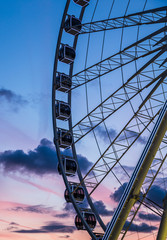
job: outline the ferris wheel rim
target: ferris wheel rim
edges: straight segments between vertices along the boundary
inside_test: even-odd
[[[61,44],[61,40],[63,32],[63,29],[69,6],[71,0],[67,0],[62,19],[57,44],[55,56],[54,65],[53,75],[52,90],[52,115],[53,119],[54,139],[54,144],[55,144],[59,162],[63,177],[66,187],[70,193],[70,188],[68,182],[63,166],[61,156],[59,145],[58,146],[57,140],[58,136],[57,135],[56,117],[55,110],[55,80],[57,69],[58,59],[59,49]],[[74,207],[77,213],[82,220],[88,232],[92,238],[92,239],[96,240],[95,236],[89,227],[89,226],[83,217],[80,211],[72,194],[70,196]],[[100,222],[104,230],[105,228],[105,226],[99,216],[95,208],[93,212],[96,212],[96,216],[97,218]],[[77,160],[77,157],[74,145],[72,145],[73,153],[76,160]],[[73,47],[76,48],[77,40],[78,36],[75,36],[74,40]],[[85,7],[83,7],[81,11],[80,18],[82,19],[84,13]],[[72,75],[73,67],[73,65],[70,66],[69,75]],[[89,201],[89,205],[91,202],[91,206],[93,206],[93,204],[90,198],[87,193],[87,197]],[[69,94],[68,97],[68,104],[71,100],[71,94]],[[81,172],[79,170],[79,178],[83,179],[82,178]],[[69,122],[69,125],[72,125],[71,119]]]
[[[59,35],[60,37],[57,44],[56,53],[54,68],[53,85],[53,92],[54,92],[52,96],[52,102],[53,118],[54,138],[55,138],[54,140],[58,154],[59,154],[59,158],[61,158],[60,155],[59,147],[57,143],[57,136],[56,127],[55,106],[55,85],[54,87],[55,81],[55,74],[57,71],[58,54],[58,50],[60,46],[62,33],[63,31],[63,27],[62,27],[61,27]],[[77,156],[74,144],[72,144],[73,154],[74,152],[75,159],[77,159]],[[75,49],[77,42],[77,40],[78,36],[75,37],[73,48],[74,47]],[[71,91],[68,96],[68,103],[72,104],[71,103]],[[70,68],[70,74],[72,77],[73,67],[73,63]],[[69,124],[71,130],[72,128],[72,122],[70,117]],[[62,26],[64,25],[65,19],[62,18],[62,22],[61,25]],[[68,7],[67,7],[65,15],[62,16],[64,17],[68,16],[67,15]],[[95,239],[93,233],[92,234],[92,239]],[[63,171],[63,166],[61,163],[62,173]],[[70,4],[70,0],[67,0],[67,3]],[[80,176],[80,179],[82,179],[82,176]],[[65,180],[63,181],[68,181],[64,178]],[[81,218],[83,217],[80,214]],[[65,173],[62,174],[65,175]],[[75,203],[74,206],[75,208]],[[68,190],[70,190],[69,188]],[[74,199],[73,200],[74,202]],[[83,220],[84,222],[84,219]]]

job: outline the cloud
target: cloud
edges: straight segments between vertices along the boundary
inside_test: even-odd
[[[57,214],[53,216],[59,218],[64,218],[69,217],[69,213],[63,213],[61,214]]]
[[[87,158],[79,154],[77,155],[79,166],[80,168],[83,173],[87,173],[88,169],[92,166],[92,163],[90,161],[89,162]]]
[[[94,205],[100,215],[105,216],[109,216],[113,215],[113,211],[108,210],[102,201],[96,201],[95,200]],[[72,215],[76,214],[75,210],[72,204],[68,203],[66,203],[64,209],[63,208],[64,213],[60,214],[56,214],[55,217],[59,217],[61,218],[68,217]],[[81,205],[80,204],[80,208],[81,208],[85,209],[89,207],[87,201],[83,201]]]
[[[53,221],[55,222],[50,222],[46,225],[45,226],[41,226],[39,229],[23,230],[18,230],[14,232],[21,233],[50,233],[54,232],[65,233],[72,233],[77,229],[73,226],[68,226],[58,222]]]
[[[115,192],[110,195],[110,198],[114,200],[115,202],[119,202],[122,195],[127,184],[128,183],[124,183],[123,185],[118,188]]]
[[[159,221],[160,219],[160,217],[154,214],[149,214],[139,213],[139,217],[140,219],[150,221],[150,220],[153,221]]]
[[[17,94],[12,91],[7,89],[1,88],[0,91],[0,98],[1,102],[5,100],[7,103],[12,104],[13,108],[13,110],[16,110],[14,111],[18,110],[19,107],[24,106],[29,102],[22,97],[22,96]]]
[[[76,212],[72,204],[73,203],[65,203],[65,207],[63,208],[63,212],[59,214],[55,214],[54,217],[59,218],[65,218],[74,216],[76,213]]]
[[[6,223],[10,226],[7,228],[13,229],[14,227],[17,228],[18,226],[21,227],[29,229],[32,229],[30,227],[23,225],[18,224],[18,223],[6,221],[7,220],[0,219],[0,222]]]
[[[0,164],[5,172],[17,172],[30,173],[40,175],[53,173],[57,172],[57,165],[58,163],[56,151],[55,147],[52,142],[46,139],[42,139],[40,143],[37,147],[37,148],[26,153],[22,150],[10,151],[10,150],[0,153]],[[88,159],[81,155],[78,155],[78,159],[79,165],[82,171],[85,173],[92,164],[92,163],[88,161]],[[65,155],[70,154],[69,150],[63,152]]]
[[[96,131],[100,138],[101,138],[105,141],[108,140],[108,135],[109,133],[110,138],[113,139],[116,135],[117,134],[115,130],[111,128],[110,129],[106,129],[108,130],[108,134],[107,133],[104,127],[103,127],[99,125],[99,126],[96,127]]]
[[[40,214],[51,214],[55,212],[52,207],[46,207],[43,205],[34,205],[32,206],[17,206],[13,208],[8,209],[8,211],[23,212],[28,212]],[[53,216],[53,217],[60,218],[66,218],[71,216],[75,214],[76,214],[75,209],[74,211],[73,205],[69,203],[65,203],[65,208],[64,206],[63,211],[62,213],[58,213],[54,215]],[[13,222],[11,223],[9,224],[11,225],[15,225],[17,224]]]
[[[143,223],[142,223],[139,225],[132,223],[130,226],[129,230],[127,231],[132,231],[137,232],[135,231],[139,232],[148,233],[152,232],[152,231],[157,229],[157,227],[148,225],[149,224]],[[123,228],[124,230],[128,227],[129,223],[127,220]]]
[[[65,235],[65,236],[60,237],[62,236],[58,237],[60,238],[69,238],[70,236],[69,235]]]
[[[20,225],[14,222],[11,222],[10,225],[14,225],[18,226]]]
[[[147,198],[151,200],[157,204],[161,206],[163,206],[163,200],[165,197],[166,193],[165,189],[161,188],[160,186],[154,185],[150,188],[150,189],[147,195]],[[127,182],[126,182],[116,190],[115,191],[114,193],[111,193],[110,198],[114,200],[115,202],[119,202],[123,193],[125,188],[126,188]],[[145,201],[148,201],[146,198]]]
[[[126,136],[129,137],[136,137],[134,138],[138,137],[138,143],[145,144],[146,144],[147,140],[147,138],[143,136],[140,135],[139,138],[138,136],[139,134],[139,133],[132,131],[128,131],[127,133],[126,131]]]
[[[24,172],[28,173],[29,172],[39,174],[52,173],[56,171],[57,171],[57,159],[56,152],[51,142],[45,139],[42,139],[39,146],[33,151],[29,151],[28,153],[24,153],[22,150],[10,151],[6,151],[0,154],[0,163],[3,167],[5,172]]]
[[[25,212],[30,212],[42,214],[47,214],[51,212],[52,210],[52,208],[50,207],[45,207],[42,205],[35,205],[33,206],[20,207],[20,206],[10,209],[13,211],[20,212],[20,211]]]
[[[138,136],[137,142],[141,144],[146,144],[147,140],[147,138],[143,136],[140,135],[138,138],[139,133],[136,132],[131,130],[127,130],[125,131],[126,135],[127,136],[123,135],[120,135],[119,140],[126,140],[127,137],[130,141],[131,138],[131,141],[130,142],[134,141]]]
[[[95,204],[94,205],[100,215],[105,216],[109,216],[113,215],[113,211],[107,210],[106,207],[102,201],[97,201],[93,203]]]
[[[77,214],[76,213],[76,212],[72,204],[73,203],[68,203],[66,202],[63,209],[63,213],[54,215],[54,217],[62,218],[67,217],[72,217]],[[89,206],[86,200],[85,200],[81,203],[80,204],[80,208],[83,209],[87,209]]]
[[[100,126],[98,126],[97,128],[96,126],[96,131],[100,138],[101,138],[105,141],[108,141],[109,140],[108,135],[109,133],[109,135],[112,141],[115,138],[118,133],[117,133],[115,129],[110,128],[106,131],[104,127]],[[147,138],[143,136],[139,136],[139,138],[138,135],[140,134],[136,132],[131,130],[127,130],[129,131],[126,131],[126,137],[124,135],[120,135],[119,140],[126,140],[126,138],[130,138],[133,140],[138,137],[138,138],[137,142],[138,140],[138,143],[142,144],[146,144],[147,140]],[[108,130],[108,134],[107,133]]]
[[[138,142],[145,145],[146,144],[148,139],[146,137],[140,136],[139,135]]]
[[[163,206],[163,200],[165,197],[166,193],[165,189],[161,188],[160,186],[154,185],[150,188],[150,189],[147,195],[147,197],[153,201],[154,202],[161,206]]]
[[[10,231],[12,231],[18,229],[19,224],[15,223],[16,222],[12,222],[8,225],[10,226],[5,230]]]

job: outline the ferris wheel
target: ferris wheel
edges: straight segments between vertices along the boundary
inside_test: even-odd
[[[141,239],[150,239],[165,240],[167,236],[167,164],[166,160],[167,154],[167,26],[167,5],[164,1],[144,0],[140,1],[134,0],[67,0],[64,11],[58,37],[54,63],[52,97],[52,107],[54,138],[59,164],[58,169],[60,175],[63,179],[66,187],[64,195],[67,204],[73,204],[76,214],[74,221],[78,230],[86,230],[92,240]],[[116,187],[123,190],[121,196],[106,214],[102,213],[98,204],[102,205],[106,197],[105,192],[107,191],[116,199],[114,192]],[[153,187],[159,187],[163,192],[164,196],[161,203],[155,201],[151,194]],[[147,216],[157,216],[156,221],[150,219],[149,225],[141,222],[140,215]]]

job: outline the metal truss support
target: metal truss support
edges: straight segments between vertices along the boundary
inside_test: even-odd
[[[107,74],[128,64],[138,60],[142,58],[142,59],[156,52],[160,52],[161,50],[161,54],[166,51],[165,46],[166,48],[166,35],[164,38],[164,34],[167,30],[167,26],[164,26],[136,42],[128,46],[122,50],[117,53],[102,60],[102,61],[98,62],[91,66],[77,73],[72,76],[72,86],[71,90],[72,90],[85,84],[94,80]],[[158,64],[160,64],[160,66],[164,65],[166,58],[165,58],[163,62]],[[153,61],[151,59],[149,63],[150,65]],[[158,44],[159,48],[155,48]],[[136,55],[136,51],[138,52],[137,57]],[[154,59],[154,63],[155,61],[157,59]],[[150,48],[151,45],[151,50]]]
[[[166,6],[164,7],[158,8],[129,15],[121,17],[114,18],[98,21],[80,24],[82,28],[80,34],[90,33],[102,31],[110,30],[128,27],[142,25],[148,24],[152,24],[163,23],[167,21],[167,8]]]
[[[165,134],[167,130],[167,101],[166,101],[161,110],[159,116],[151,134],[144,149],[138,162],[127,186],[124,192],[117,208],[110,223],[108,225],[107,229],[103,238],[103,240],[114,240],[118,239],[120,233],[133,206],[138,199],[140,199],[140,190],[143,183],[152,163],[160,145]]]
[[[133,145],[140,137],[144,131],[148,129],[151,123],[154,122],[155,118],[159,115],[160,109],[163,105],[161,101],[162,97],[161,95],[157,96],[156,91],[162,83],[166,84],[164,79],[166,78],[167,71],[160,79],[149,93],[145,98],[141,104],[138,109],[131,118],[125,125],[121,131],[117,135],[110,143],[91,168],[84,177],[83,180],[86,185],[90,190],[90,195],[93,193],[109,173],[113,172],[114,168],[116,167],[120,160]],[[156,109],[152,115],[148,115],[146,104],[147,106],[148,99],[151,103],[152,108]],[[154,102],[156,98],[156,103]]]
[[[164,200],[164,210],[161,221],[159,230],[157,238],[157,240],[166,240],[167,236],[167,193],[166,196]]]

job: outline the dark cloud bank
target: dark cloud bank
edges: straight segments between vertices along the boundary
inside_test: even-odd
[[[36,149],[27,153],[21,150],[11,151],[7,151],[0,153],[0,164],[5,172],[23,172],[29,174],[34,174],[41,175],[53,173],[57,172],[57,156],[55,148],[51,141],[46,139],[42,139],[40,143]],[[33,212],[41,214],[46,214],[53,210],[49,208],[45,208],[41,205],[34,205],[36,206],[21,207],[19,206],[11,210],[19,212],[20,211]],[[114,212],[108,210],[102,201],[95,201],[94,203],[99,213],[103,216],[111,216]],[[71,216],[75,214],[72,204],[66,204],[61,214],[57,214],[53,217],[61,218],[65,218]],[[78,154],[78,159],[81,170],[86,173],[88,169],[92,164],[88,159]],[[36,233],[49,231],[47,230],[52,228],[50,225],[46,227],[44,226],[37,230],[20,230],[23,232],[32,232]],[[65,228],[65,232],[68,229],[70,233],[70,228],[66,228],[59,225],[55,225],[59,227],[57,228],[53,226],[54,231],[58,231]],[[64,155],[70,155],[69,149],[68,151],[64,151]],[[88,207],[86,202],[84,202],[82,207]]]
[[[103,202],[101,201],[98,201],[94,202],[94,205],[98,212],[101,216],[112,216],[113,215],[113,211],[107,210],[107,209]]]
[[[139,212],[139,218],[147,221],[160,221],[160,217],[158,215],[152,214],[146,214],[141,212],[140,214]]]
[[[149,224],[143,223],[139,224],[139,225],[132,223],[130,226],[128,231],[141,232],[145,233],[149,233],[153,231],[153,230],[157,230],[157,227],[148,225]],[[129,223],[128,221],[127,221],[124,226],[123,228],[124,230],[128,227]]]
[[[150,189],[147,195],[147,198],[150,199],[157,204],[162,207],[163,203],[163,199],[165,198],[166,193],[165,189],[161,188],[160,186],[154,185],[150,188]],[[114,200],[115,202],[119,202],[125,188],[127,184],[128,183],[125,183],[117,189],[116,188],[115,192],[110,195],[110,198]],[[147,199],[146,200],[147,202]]]
[[[119,202],[125,188],[127,184],[128,183],[125,183],[116,190],[115,191],[115,192],[110,195],[110,198],[114,200],[115,202]]]
[[[147,197],[157,204],[162,207],[163,205],[163,199],[164,199],[166,194],[166,190],[160,187],[161,186],[153,185],[150,189],[148,193]]]
[[[57,172],[57,157],[55,148],[51,141],[43,138],[37,148],[27,153],[21,150],[11,151],[7,151],[0,153],[0,165],[4,170],[6,172],[21,172],[40,175],[48,174]],[[42,226],[38,229],[26,230],[17,230],[17,232],[22,233],[38,233],[57,232],[72,233],[76,228],[72,226],[67,226],[56,221],[47,223],[46,226]],[[154,185],[151,188],[148,194],[148,197],[158,204],[162,206],[162,202],[165,195],[165,190],[158,186]],[[142,223],[138,225],[132,223],[130,227],[130,231],[149,232],[158,229],[154,226],[150,226],[145,223]],[[48,208],[42,208],[40,204],[36,206],[27,207],[23,209],[19,207],[13,210],[17,211],[21,211],[34,212],[44,214],[48,213],[52,210]],[[107,210],[106,207],[102,201],[95,201],[94,204],[98,211],[100,215],[105,216],[112,216],[114,211]],[[60,218],[64,218],[69,216],[74,213],[73,206],[67,203],[62,212],[64,213],[55,215],[55,217]],[[90,168],[91,164],[84,156],[78,155],[79,164],[83,172],[86,172]],[[120,187],[113,193],[109,196],[116,202],[120,202],[119,201],[127,183],[125,183]],[[139,215],[139,219],[142,221],[146,221],[151,219],[151,221],[158,221],[159,217],[152,214],[145,215],[142,211]],[[70,155],[69,149],[68,151],[64,151],[64,155]],[[128,222],[124,225],[127,226]]]
[[[30,173],[40,175],[53,173],[57,172],[57,163],[58,163],[56,151],[54,146],[51,141],[50,141],[46,139],[42,139],[40,143],[37,147],[37,148],[26,153],[22,150],[11,151],[7,151],[0,153],[0,166],[3,167],[4,171],[7,172],[19,172]],[[88,159],[80,155],[78,155],[78,159],[81,170],[85,173],[87,170],[92,164],[88,160]],[[65,150],[64,153],[66,155],[70,155],[70,154],[69,150]]]

